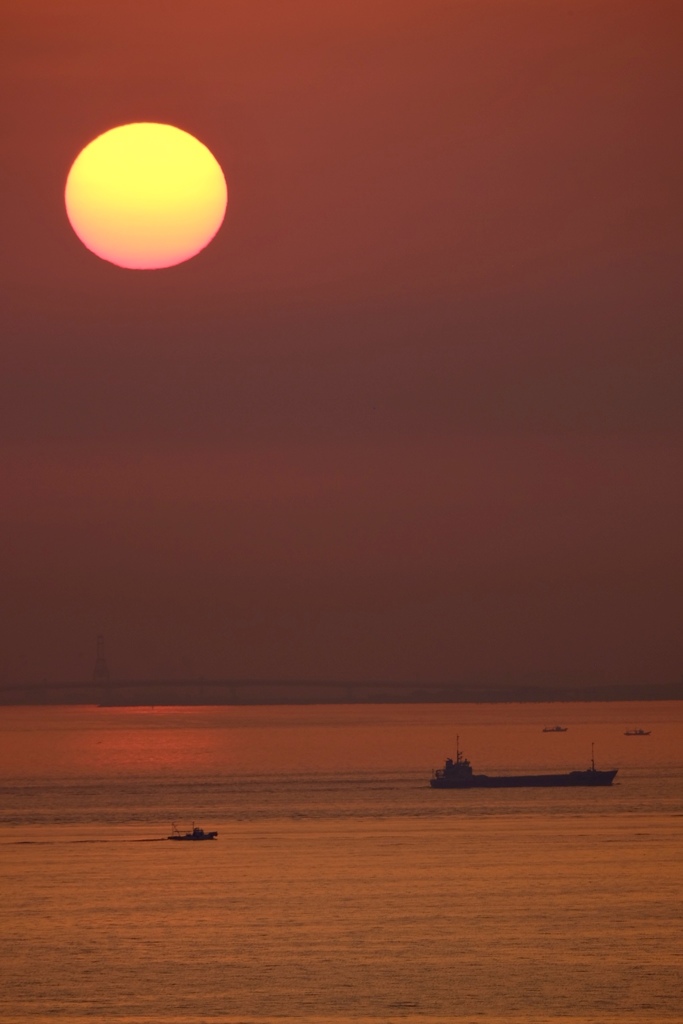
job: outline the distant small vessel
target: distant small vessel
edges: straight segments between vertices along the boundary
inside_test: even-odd
[[[192,830],[188,832],[182,833],[174,823],[172,826],[172,833],[168,838],[169,840],[184,841],[192,841],[213,840],[218,836],[218,831],[213,831],[205,832],[202,828],[198,827],[193,824]]]
[[[559,725],[556,725],[551,727],[545,727],[541,730],[545,733],[562,733],[567,731],[568,727],[563,727]]]
[[[540,787],[604,786],[611,785],[618,770],[599,771],[595,768],[594,757],[591,758],[591,768],[584,770],[575,770],[567,773],[555,774],[512,776],[499,776],[475,775],[469,762],[459,750],[459,736],[456,741],[456,759],[447,758],[443,768],[435,770],[430,781],[430,786],[434,788],[495,788]]]
[[[646,736],[650,735],[651,731],[649,730],[644,730],[641,728],[634,729],[625,731],[624,735],[629,736]]]

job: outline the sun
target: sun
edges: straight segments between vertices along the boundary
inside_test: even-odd
[[[73,230],[86,247],[98,256],[120,267],[132,269],[158,269],[174,266],[191,258],[207,246],[221,227],[227,207],[227,186],[221,167],[207,147],[189,133],[168,124],[141,122],[116,127],[100,135],[83,148],[71,166],[66,183],[65,200],[67,215]]]

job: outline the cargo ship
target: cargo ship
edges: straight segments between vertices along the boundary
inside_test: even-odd
[[[552,787],[593,786],[610,786],[618,770],[596,770],[592,751],[591,767],[584,770],[575,770],[567,773],[526,775],[492,776],[474,773],[469,760],[459,750],[459,737],[456,743],[456,759],[448,758],[443,768],[434,770],[429,784],[433,788],[454,788],[458,789],[479,788]]]

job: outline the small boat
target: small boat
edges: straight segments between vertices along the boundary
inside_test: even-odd
[[[591,757],[591,767],[585,770],[575,770],[567,773],[514,776],[490,776],[482,774],[474,774],[469,760],[459,750],[459,736],[456,741],[456,759],[448,758],[443,768],[434,771],[429,783],[432,788],[496,788],[541,787],[610,786],[618,770],[596,770],[593,756]]]
[[[556,725],[551,727],[544,727],[542,731],[545,733],[562,733],[567,731],[569,727],[563,727],[559,725]]]
[[[213,831],[205,832],[202,828],[198,827],[193,824],[191,831],[182,833],[173,822],[172,829],[172,833],[168,838],[169,840],[182,841],[194,841],[213,840],[218,836],[218,831]]]
[[[646,736],[650,735],[651,731],[640,728],[625,731],[624,735],[629,736]]]

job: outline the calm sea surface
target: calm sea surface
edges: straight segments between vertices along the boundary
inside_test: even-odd
[[[683,813],[683,702],[633,704],[344,706],[236,708],[1,708],[0,730],[0,1021],[137,1022],[141,1024],[374,1024],[380,1022],[511,1024],[651,1024],[683,1020],[681,865]],[[589,766],[593,741],[597,767],[620,769],[614,785],[605,789],[436,791],[427,786],[431,770],[455,752],[456,733],[475,770],[494,772],[565,770]],[[168,843],[171,822],[188,828],[193,822],[220,832],[216,843]],[[648,737],[623,736],[634,725],[652,730]],[[565,734],[542,733],[542,726],[567,725]]]

